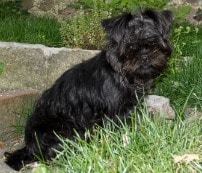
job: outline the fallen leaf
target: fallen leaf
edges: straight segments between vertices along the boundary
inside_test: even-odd
[[[4,146],[4,142],[0,141],[0,148],[3,148]]]
[[[185,154],[181,156],[177,155],[173,155],[174,163],[176,164],[181,162],[185,162],[187,164],[193,161],[195,161],[199,160],[199,154]]]
[[[122,137],[123,142],[123,146],[126,147],[130,142],[130,138],[127,134],[123,134]]]

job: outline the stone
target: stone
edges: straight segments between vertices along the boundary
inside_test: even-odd
[[[143,105],[144,104],[146,106],[150,114],[151,113],[154,117],[156,116],[160,116],[165,117],[165,118],[170,120],[175,119],[175,113],[171,106],[170,107],[170,103],[169,99],[162,96],[152,95],[147,95],[149,96],[145,97]]]
[[[42,91],[50,87],[60,75],[73,66],[96,55],[99,51],[86,50],[80,49],[58,48],[51,47],[47,47],[43,45],[37,44],[26,44],[11,42],[0,42],[0,62],[4,63],[4,70],[0,77],[0,91],[5,90],[24,89],[31,88],[37,90]]]
[[[191,121],[196,119],[201,120],[202,120],[202,113],[197,107],[191,108],[189,107],[185,109],[184,116],[186,120]]]
[[[43,16],[57,18],[57,19],[66,18],[69,14],[70,12],[70,15],[73,9],[68,6],[73,2],[75,2],[75,0],[28,0],[22,3],[23,9],[27,9],[29,13],[30,13],[37,16]]]

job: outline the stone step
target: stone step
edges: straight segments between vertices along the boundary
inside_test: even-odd
[[[61,74],[68,69],[77,64],[94,56],[94,55],[100,51],[83,50],[81,49],[57,48],[53,48],[47,47],[43,45],[33,44],[24,44],[12,42],[0,42],[0,62],[4,64],[3,72],[0,77],[0,91],[6,89],[10,90],[18,88],[19,89],[23,89],[30,88],[42,91],[50,87]]]
[[[22,89],[24,90],[16,89],[18,90],[5,91],[1,91],[0,94],[0,139],[3,140],[8,140],[6,134],[7,134],[12,130],[11,127],[13,125],[18,125],[15,123],[19,123],[20,118],[23,118],[20,116],[24,116],[21,114],[25,114],[24,115],[29,113],[29,111],[31,112],[32,107],[36,98],[39,94],[40,93],[36,90],[30,89]]]

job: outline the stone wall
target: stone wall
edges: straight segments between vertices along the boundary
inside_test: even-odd
[[[37,16],[45,16],[57,18],[63,17],[62,18],[73,12],[73,9],[69,8],[68,5],[76,0],[24,0],[22,4],[23,8],[23,9],[27,10],[32,14],[33,14]]]
[[[80,63],[81,61],[86,60],[94,56],[98,51],[85,50],[79,49],[57,48],[52,48],[37,44],[38,45],[27,44],[23,44],[11,42],[0,42],[0,62],[4,62],[5,66],[4,70],[0,77],[0,91],[19,89],[25,89],[30,88],[35,89],[41,91],[49,87],[53,84],[53,83],[62,73],[76,64]]]

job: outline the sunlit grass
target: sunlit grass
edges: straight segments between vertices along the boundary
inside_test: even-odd
[[[42,17],[36,17],[31,15],[27,12],[21,10],[20,3],[22,2],[18,1],[8,1],[6,2],[0,2],[0,41],[5,41],[20,42],[36,44],[43,44],[49,46],[61,46],[62,41],[61,40],[60,29],[60,25],[58,21],[53,19]]]
[[[58,152],[57,157],[51,162],[49,166],[43,165],[33,171],[45,172],[71,172],[78,173],[82,172],[105,173],[117,173],[121,172],[132,173],[141,173],[145,172],[162,173],[166,172],[170,173],[178,171],[181,172],[202,171],[202,168],[198,160],[185,164],[183,161],[177,164],[174,163],[173,155],[198,154],[201,158],[202,154],[202,133],[201,120],[183,121],[179,119],[175,121],[168,121],[161,118],[157,118],[153,120],[150,119],[147,111],[142,110],[141,118],[137,118],[138,114],[133,112],[132,117],[131,124],[130,126],[124,123],[120,126],[117,126],[113,123],[109,123],[103,128],[99,127],[94,131],[94,135],[90,136],[90,142],[87,142],[79,137],[74,141],[66,139],[61,139],[63,150]]]
[[[180,34],[178,40],[177,39],[175,34],[173,34],[172,40],[174,47],[173,46],[174,52],[171,58],[171,63],[170,67],[166,73],[160,77],[156,84],[156,94],[165,96],[170,98],[172,104],[177,110],[181,109],[188,95],[192,92],[189,98],[187,107],[196,107],[200,109],[202,106],[202,66],[202,28],[198,27],[197,30],[192,26],[184,25]],[[187,27],[191,29],[187,33]]]

